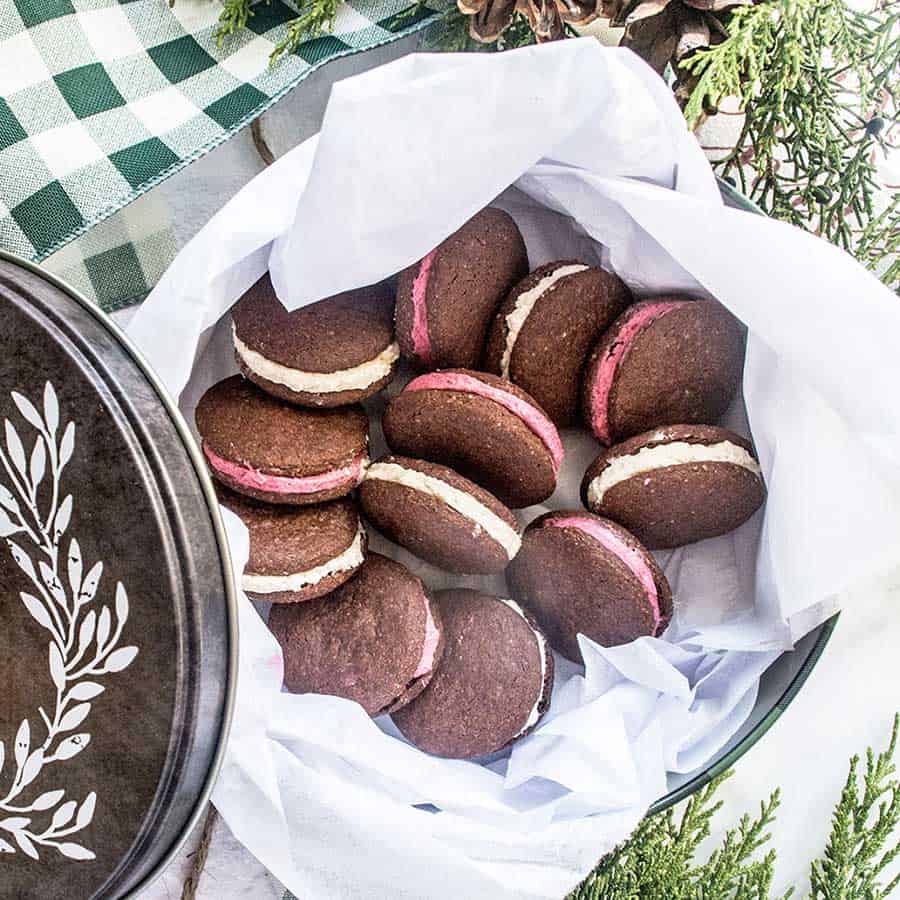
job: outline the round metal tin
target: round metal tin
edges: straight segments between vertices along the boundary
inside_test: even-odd
[[[227,546],[212,485],[196,445],[172,400],[119,329],[87,300],[36,266],[0,252],[0,420],[0,681],[10,689],[0,714],[4,762],[0,770],[0,894],[24,898],[118,898],[135,896],[166,866],[205,808],[222,757],[232,711],[237,665],[236,601]]]

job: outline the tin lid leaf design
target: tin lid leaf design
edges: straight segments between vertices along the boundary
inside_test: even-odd
[[[57,395],[51,381],[45,382],[40,410],[26,395],[12,391],[11,398],[26,424],[38,433],[26,463],[25,445],[14,423],[4,419],[5,450],[0,446],[0,532],[12,557],[31,584],[33,592],[21,591],[20,599],[36,625],[49,633],[48,670],[57,697],[37,711],[43,722],[43,731],[34,737],[29,719],[23,719],[13,740],[15,769],[12,783],[0,802],[0,830],[13,839],[0,838],[0,853],[22,853],[38,862],[41,852],[54,850],[68,860],[83,861],[96,859],[93,850],[67,838],[86,828],[93,818],[98,796],[92,791],[83,800],[65,799],[65,789],[45,791],[28,803],[22,795],[51,766],[72,759],[91,742],[90,732],[69,734],[88,720],[94,699],[104,692],[104,685],[89,679],[120,672],[130,666],[140,650],[134,645],[118,647],[130,612],[124,584],[116,582],[114,598],[115,626],[110,607],[97,600],[103,573],[103,562],[97,559],[82,580],[83,560],[81,547],[74,537],[69,541],[65,562],[66,586],[61,575],[60,543],[71,522],[74,498],[61,492],[63,472],[75,449],[75,426],[68,421],[60,441],[56,441],[61,417]],[[5,760],[5,747],[0,741],[0,774]],[[62,774],[54,771],[53,776],[57,783]]]

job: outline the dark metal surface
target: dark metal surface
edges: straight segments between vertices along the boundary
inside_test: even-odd
[[[235,605],[227,551],[209,478],[177,410],[115,327],[92,306],[41,271],[8,257],[0,257],[0,417],[12,423],[0,440],[11,467],[0,469],[0,484],[10,491],[30,527],[22,531],[19,514],[6,507],[0,530],[10,532],[0,546],[0,681],[11,686],[10,699],[0,711],[0,733],[8,761],[0,773],[0,799],[12,792],[25,813],[0,809],[0,837],[12,847],[0,866],[0,895],[26,898],[123,897],[145,885],[176,849],[204,805],[219,761],[230,716],[236,665]],[[18,436],[24,447],[25,475],[16,470]],[[69,494],[71,514],[52,516]],[[30,400],[37,416],[12,396],[14,390]],[[53,395],[49,423],[44,419],[47,390]],[[16,750],[21,741],[25,720],[29,747]],[[29,765],[39,775],[23,787]],[[69,421],[71,450],[62,445]],[[46,535],[39,528],[46,513]]]

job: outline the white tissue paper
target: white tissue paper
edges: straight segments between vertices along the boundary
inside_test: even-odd
[[[382,279],[416,261],[481,208],[493,202],[512,213],[524,233],[532,266],[564,256],[612,267],[638,295],[673,290],[717,297],[749,327],[743,394],[726,423],[754,437],[769,492],[765,509],[733,534],[659,555],[676,597],[675,617],[665,636],[607,649],[583,638],[584,669],[559,658],[551,712],[533,734],[489,765],[432,758],[405,743],[386,717],[374,723],[352,702],[330,697],[281,693],[281,651],[252,605],[240,598],[240,669],[234,727],[213,800],[235,835],[300,898],[559,898],[634,828],[651,802],[666,793],[667,773],[691,772],[720,750],[750,714],[762,671],[781,653],[840,606],[843,595],[900,559],[900,471],[898,467],[900,303],[877,280],[834,246],[787,226],[723,206],[711,171],[664,83],[632,53],[582,39],[498,54],[414,55],[334,85],[321,133],[280,159],[229,202],[181,253],[132,321],[129,331],[188,416],[205,387],[235,370],[227,321],[229,306],[269,268],[280,299],[290,308]],[[579,506],[578,483],[599,447],[587,433],[565,432],[567,457],[551,507]],[[376,539],[374,544],[412,567],[432,588],[447,585],[447,576]],[[247,541],[242,525],[229,516],[228,535],[240,546]],[[464,579],[503,591],[502,580]],[[384,448],[377,425],[373,430],[373,455]],[[521,512],[523,524],[547,507]]]

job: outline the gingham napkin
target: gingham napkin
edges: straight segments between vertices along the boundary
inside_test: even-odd
[[[214,38],[221,0],[153,0],[3,0],[0,4],[0,248],[40,261],[244,126],[318,66],[331,59],[382,44],[424,25],[433,13],[411,0],[348,0],[339,9],[333,34],[309,41],[271,68],[269,54],[286,32],[285,23],[296,16],[296,9],[279,0],[258,4],[246,30],[227,39],[220,50]],[[81,261],[92,287],[101,268],[113,265],[133,269],[139,252],[124,232],[89,256],[114,250],[116,255]],[[104,304],[104,287],[96,298]]]

